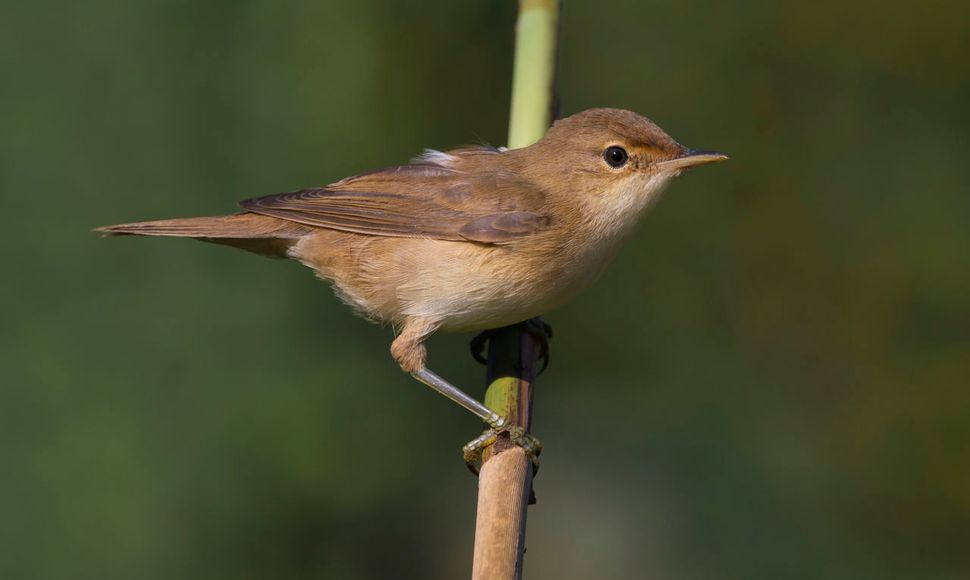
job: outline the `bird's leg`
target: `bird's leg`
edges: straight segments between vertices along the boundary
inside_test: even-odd
[[[552,327],[540,317],[534,317],[516,325],[532,335],[537,341],[539,345],[539,358],[543,363],[538,373],[539,375],[547,369],[550,359],[549,339],[553,336]],[[483,365],[487,365],[487,359],[485,355],[487,344],[497,329],[483,331],[474,337],[469,344],[473,358]]]
[[[490,427],[483,434],[463,446],[463,456],[467,466],[474,474],[478,474],[484,449],[495,442],[501,434],[506,433],[512,443],[522,448],[533,464],[533,474],[538,471],[541,442],[518,425],[511,424],[507,420],[428,369],[423,368],[411,373],[415,378],[468,410],[484,421]]]
[[[392,355],[402,368],[415,378],[464,408],[478,417],[489,426],[489,430],[465,446],[463,450],[467,463],[480,457],[481,450],[496,439],[500,433],[508,433],[512,442],[522,447],[537,465],[540,446],[535,438],[525,433],[521,427],[510,425],[506,418],[502,417],[477,400],[470,396],[427,368],[425,364],[427,354],[424,340],[437,328],[437,324],[421,319],[411,319],[404,324],[401,332],[391,345]]]
[[[422,368],[411,373],[413,377],[420,381],[477,416],[490,427],[497,431],[507,430],[508,424],[507,420],[445,380],[427,368]]]

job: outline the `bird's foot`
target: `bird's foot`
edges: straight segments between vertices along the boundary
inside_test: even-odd
[[[479,473],[482,464],[483,454],[486,448],[496,443],[502,435],[507,435],[511,443],[522,448],[532,463],[533,475],[537,473],[539,466],[539,458],[542,448],[541,442],[534,436],[526,432],[524,428],[517,426],[490,428],[484,431],[480,436],[469,442],[463,448],[464,459],[470,471],[476,475]]]
[[[539,358],[542,362],[539,374],[545,371],[548,366],[550,358],[549,340],[553,335],[552,327],[540,317],[535,317],[515,325],[533,336],[539,344]],[[487,365],[486,355],[488,342],[499,329],[492,329],[483,331],[474,337],[470,343],[470,348],[473,358],[482,364]]]

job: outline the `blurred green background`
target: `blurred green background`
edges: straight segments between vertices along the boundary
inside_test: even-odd
[[[460,462],[459,447],[481,428],[473,418],[402,374],[387,354],[392,332],[357,320],[305,268],[181,239],[98,239],[89,228],[115,222],[232,212],[238,199],[322,184],[374,167],[403,162],[426,147],[505,142],[516,6],[512,1],[419,2],[52,0],[0,4],[0,193],[3,197],[3,321],[0,325],[0,578],[9,579],[463,578],[470,570],[476,483]],[[726,151],[732,161],[680,177],[598,284],[569,306],[547,315],[557,331],[551,368],[537,390],[535,429],[547,447],[529,524],[526,575],[530,579],[601,578],[932,578],[970,578],[970,106],[970,3],[884,1],[568,2],[562,24],[561,89],[566,114],[597,106],[622,106],[648,115],[686,145]],[[484,371],[467,356],[466,336],[439,336],[431,341],[433,369],[480,394]]]

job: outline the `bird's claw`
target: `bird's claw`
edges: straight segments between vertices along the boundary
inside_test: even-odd
[[[540,317],[535,317],[515,325],[533,336],[539,345],[539,358],[542,362],[538,374],[543,373],[549,365],[550,357],[549,340],[553,335],[552,327]],[[483,331],[474,337],[470,343],[471,354],[475,360],[484,365],[488,363],[486,356],[488,342],[499,329],[492,329]]]
[[[467,466],[473,474],[478,475],[482,464],[482,457],[485,449],[496,442],[501,435],[507,435],[512,443],[522,448],[529,458],[533,468],[533,476],[537,473],[539,466],[539,458],[542,448],[541,442],[534,436],[526,432],[524,428],[517,426],[512,426],[499,429],[491,428],[484,431],[480,436],[469,442],[463,448],[463,455]]]

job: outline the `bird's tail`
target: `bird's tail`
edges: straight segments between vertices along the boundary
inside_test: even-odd
[[[112,225],[95,228],[94,231],[108,236],[127,235],[177,237],[186,237],[214,243],[224,244],[261,254],[276,257],[285,257],[287,251],[297,240],[311,230],[306,226],[273,217],[244,212],[234,215],[160,220]]]

